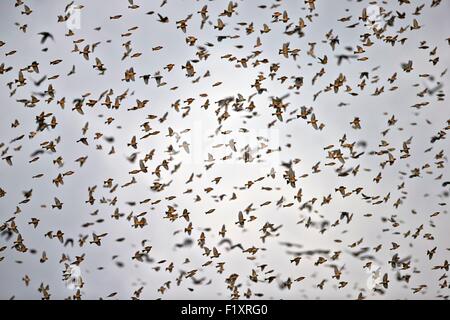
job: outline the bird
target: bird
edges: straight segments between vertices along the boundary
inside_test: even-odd
[[[49,39],[52,39],[50,40],[54,41],[54,39],[53,35],[49,32],[44,31],[37,34],[41,36],[41,38],[40,43],[43,44]]]

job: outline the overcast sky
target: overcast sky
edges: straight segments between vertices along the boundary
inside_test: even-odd
[[[80,267],[84,285],[81,290],[83,298],[94,299],[118,292],[114,298],[129,299],[137,288],[145,285],[141,299],[230,299],[225,279],[236,272],[241,296],[249,289],[271,299],[354,299],[361,292],[370,299],[436,298],[449,292],[439,287],[444,270],[431,270],[449,258],[448,184],[447,154],[450,145],[448,139],[429,141],[448,125],[450,112],[447,100],[438,101],[438,93],[449,94],[448,73],[441,76],[449,65],[450,3],[446,0],[433,9],[429,0],[402,5],[390,0],[384,11],[406,12],[406,19],[396,19],[384,34],[408,39],[393,46],[371,35],[372,46],[364,46],[366,61],[344,60],[338,66],[336,55],[351,54],[361,44],[361,35],[374,32],[358,18],[370,1],[316,1],[316,9],[311,13],[302,1],[282,1],[272,9],[273,1],[239,1],[232,17],[220,17],[226,25],[222,32],[214,28],[218,15],[226,9],[229,1],[194,1],[172,0],[160,8],[161,1],[134,1],[140,8],[131,9],[127,0],[75,1],[82,7],[74,36],[68,37],[67,24],[56,22],[69,2],[45,0],[25,1],[33,13],[23,15],[24,6],[14,7],[15,1],[1,1],[0,63],[14,68],[0,76],[2,109],[0,120],[1,158],[12,155],[12,167],[4,159],[0,163],[0,186],[7,194],[0,199],[0,224],[15,216],[15,221],[29,251],[23,254],[11,248],[17,235],[0,237],[0,258],[0,298],[39,299],[41,282],[50,286],[51,298],[63,299],[76,293],[61,280],[65,264],[59,262],[64,252],[73,263],[75,256],[86,255]],[[360,157],[346,160],[344,170],[360,167],[357,176],[339,177],[327,156],[326,146],[333,145],[348,156],[348,150],[338,146],[344,133]],[[129,90],[118,111],[97,103],[94,107],[83,106],[84,116],[73,110],[73,100],[90,93],[86,101],[112,88],[112,99]],[[229,109],[229,118],[218,128],[216,101],[239,94],[255,103],[254,113]],[[302,17],[306,24],[303,37],[286,35],[284,22],[271,23],[273,13],[287,11],[294,26]],[[391,280],[383,295],[370,289],[370,272],[362,268],[369,261]],[[231,243],[261,248],[251,261],[239,248],[228,251],[229,244],[221,244],[218,232],[224,223]],[[153,148],[156,152],[147,173],[128,174],[140,166],[126,159],[136,151],[140,160]],[[36,115],[51,112],[59,124],[30,138],[29,133],[36,130]],[[182,217],[173,222],[163,218],[168,206],[174,206],[180,216],[185,208],[189,211],[193,229],[190,237],[184,231],[188,224]],[[246,69],[223,57],[229,53],[241,59],[258,50],[262,52],[256,59],[270,61],[253,67],[254,57]],[[360,186],[367,197],[390,197],[388,201],[375,205],[358,194],[343,198],[335,189],[343,185],[349,192]],[[147,226],[137,229],[124,217],[118,220],[110,218],[116,209],[128,216],[146,212]],[[201,266],[209,260],[196,242],[204,230],[207,248],[217,247],[221,255],[208,266]],[[33,152],[42,148],[41,143],[61,137],[56,153],[44,152],[38,161],[29,164]],[[197,75],[188,79],[182,65],[197,58],[198,46],[204,46],[211,56],[193,64]],[[297,115],[301,106],[312,107],[318,122],[326,124],[318,131]],[[35,61],[39,61],[39,74],[23,71],[28,83],[11,94],[20,70]],[[295,189],[286,183],[282,163],[300,159],[293,167],[298,180]],[[277,120],[270,98],[287,95],[283,121]],[[94,234],[108,233],[100,246],[88,243],[79,248],[78,236]],[[241,158],[244,146],[259,147],[267,145],[253,162],[245,163]],[[146,238],[152,261],[141,263],[131,259]],[[49,231],[63,230],[66,238],[73,238],[76,245],[64,247],[58,240],[43,236]],[[251,215],[258,217],[241,228],[236,224],[238,213],[253,204]],[[337,94],[323,90],[342,73],[347,81]],[[99,41],[88,62],[77,52],[72,52],[76,39],[80,50]],[[195,278],[204,279],[199,286],[189,278],[176,285],[178,274],[199,268]],[[282,226],[263,243],[260,229],[267,222]],[[401,271],[388,263],[394,254],[411,263],[408,270]],[[316,198],[311,212],[304,208],[293,198],[301,186],[304,202]],[[167,84],[158,88],[152,77],[147,85],[140,76],[159,72]],[[374,153],[392,147],[395,163],[381,168],[380,163],[389,157]],[[278,54],[287,41],[291,49],[301,49],[296,60]],[[298,251],[326,250],[330,253],[303,255],[298,266],[290,262]],[[47,104],[37,93],[46,91],[50,83],[55,90],[55,99]],[[142,124],[147,121],[158,134],[142,141]],[[125,41],[131,41],[132,52],[142,55],[122,60]],[[268,91],[253,96],[255,79],[263,73],[262,85]],[[343,289],[333,277],[333,264],[342,269],[341,281],[349,282]],[[152,173],[157,165],[170,158],[169,170],[161,169],[161,180]],[[276,275],[274,282],[251,282],[248,276],[257,269],[260,280]],[[202,30],[198,12],[207,3],[209,18]],[[29,99],[32,93],[41,100],[31,109],[16,100]],[[125,70],[134,67],[136,82],[122,82]],[[334,51],[324,36],[330,31],[340,39]],[[291,289],[281,288],[281,282],[302,276],[307,279],[293,284]],[[67,170],[75,173],[64,177],[64,185],[57,187],[51,181]],[[336,227],[329,226],[339,219],[342,211],[354,214],[349,225],[344,218]],[[291,77],[303,77],[303,86],[298,90],[287,88],[294,82]],[[403,143],[411,138],[409,158],[401,159]],[[175,23],[191,14],[186,34]],[[89,187],[97,186],[94,205],[87,204]],[[144,110],[128,111],[137,101],[149,100]],[[102,185],[110,178],[120,187],[113,193]],[[425,88],[437,86],[441,82],[440,92],[418,96]],[[170,183],[161,193],[149,189],[156,182]],[[97,56],[107,69],[103,75],[93,68]],[[228,161],[219,161],[232,152],[228,144],[233,137],[237,150]],[[281,64],[272,82],[269,75],[272,62]],[[362,71],[370,73],[363,91],[359,87]],[[82,128],[88,121],[89,129],[85,136],[89,146],[77,141],[83,136]],[[397,273],[412,275],[409,283],[396,281]],[[41,45],[39,32],[50,32],[53,37]],[[393,114],[397,120],[385,136],[381,136]],[[255,32],[248,36],[242,22],[253,23]],[[209,153],[217,160],[211,169],[205,170]],[[55,196],[64,203],[61,210],[51,208]],[[183,117],[188,98],[195,98],[187,117]],[[33,189],[30,202],[19,204],[28,190]],[[413,60],[413,71],[405,73],[401,66]],[[312,85],[312,79],[323,67],[327,72]],[[196,36],[196,46],[187,46],[186,36]],[[357,116],[362,128],[355,131],[350,123]],[[137,150],[127,145],[134,135],[138,138]],[[353,255],[363,248],[369,248],[364,259]],[[314,58],[306,54],[312,42],[316,43]],[[87,155],[88,159],[81,169],[75,159]],[[217,273],[216,262],[225,262],[225,272]],[[170,288],[162,294],[156,290],[171,280]],[[436,156],[442,149],[444,168],[440,168]],[[41,219],[37,229],[27,223],[33,218]],[[419,30],[410,30],[414,18],[422,25]],[[410,178],[413,168],[421,168],[420,177]],[[258,266],[265,264],[274,273],[266,275]],[[170,18],[168,23],[159,23],[157,13]],[[281,207],[275,203],[282,198],[293,206]],[[319,266],[314,265],[320,255],[329,261]],[[426,4],[419,15],[411,15],[421,3]],[[334,197],[329,205],[321,205],[324,196]],[[421,224],[424,228],[416,239],[411,236]],[[191,173],[202,175],[186,186]],[[426,252],[436,247],[436,254],[430,261]],[[398,78],[392,85],[386,80],[396,72]],[[53,162],[60,156],[65,160],[62,168]],[[39,87],[33,83],[46,74],[47,78]],[[320,161],[320,173],[312,173],[312,167]],[[339,260],[330,260],[335,251],[342,251]],[[428,285],[419,294],[412,293],[419,285]],[[32,279],[28,288],[22,280],[26,274]],[[170,106],[180,99],[180,113]],[[217,41],[217,35],[240,36]],[[169,126],[180,136],[167,136]],[[137,183],[121,189],[134,176]],[[374,97],[375,89],[383,87],[384,93]],[[44,250],[49,261],[38,262]],[[65,97],[64,110],[55,102]],[[176,247],[190,238],[193,245]],[[272,31],[261,34],[264,22]],[[419,109],[411,107],[422,102],[430,103]],[[377,184],[373,179],[381,172],[383,179]],[[362,238],[363,242],[353,249],[349,246]],[[344,92],[347,84],[357,96]],[[176,64],[172,71],[163,68],[170,63]],[[167,151],[170,144],[177,151],[172,155]],[[149,198],[160,203],[138,203]],[[325,66],[319,62],[326,54],[328,62]],[[400,197],[403,201],[397,209],[393,205]],[[309,217],[313,223],[308,229],[304,223]],[[173,273],[164,270],[173,261]],[[326,278],[323,291],[316,286]],[[217,185],[211,181],[218,176],[223,178]],[[428,60],[440,56],[436,66]],[[208,98],[210,105],[206,110],[201,107]],[[188,142],[190,154],[180,145]],[[166,122],[157,121],[168,111]],[[27,25],[26,34],[16,24]],[[273,167],[277,177],[267,177]],[[74,65],[77,73],[66,76]],[[265,153],[280,146],[281,152]],[[256,182],[249,189],[244,186],[249,181]],[[95,141],[96,131],[105,135]],[[392,241],[401,246],[392,251]],[[254,47],[259,36],[263,45]],[[104,122],[110,117],[115,119],[110,125]],[[127,36],[129,28],[140,27]],[[53,66],[49,63],[59,59],[63,61]],[[433,75],[434,82],[421,75]],[[229,201],[234,191],[238,199]],[[372,249],[382,243],[380,252]],[[145,119],[150,113],[158,118]],[[337,20],[349,16],[349,22]],[[277,78],[287,76],[283,84]],[[22,140],[10,142],[23,134]],[[436,55],[429,54],[437,46]],[[323,91],[314,101],[316,92]],[[12,127],[16,118],[20,124]]]

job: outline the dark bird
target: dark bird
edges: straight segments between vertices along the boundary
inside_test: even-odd
[[[48,37],[49,38],[54,41],[54,38],[52,34],[48,32],[41,32],[37,34],[40,35],[41,35],[41,39],[40,43],[43,44],[47,41]]]

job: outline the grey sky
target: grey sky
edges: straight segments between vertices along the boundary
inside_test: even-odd
[[[304,1],[283,1],[278,8],[259,9],[258,5],[271,5],[273,1],[237,1],[237,15],[221,18],[227,26],[220,32],[208,23],[200,30],[200,9],[207,3],[211,23],[216,24],[218,15],[227,7],[229,1],[193,1],[171,0],[160,9],[160,1],[134,1],[141,7],[136,10],[128,9],[129,1],[76,1],[82,5],[80,27],[72,37],[66,37],[66,24],[56,22],[67,3],[62,1],[25,1],[33,11],[28,17],[10,1],[0,2],[1,26],[0,40],[7,43],[0,48],[1,63],[14,68],[1,76],[0,97],[2,102],[0,141],[14,165],[0,161],[0,187],[7,193],[0,201],[1,224],[12,217],[17,205],[22,211],[15,220],[26,245],[38,254],[20,253],[11,248],[16,235],[9,241],[1,236],[0,246],[8,246],[0,255],[0,298],[40,299],[38,288],[41,282],[49,285],[52,298],[62,299],[74,294],[61,280],[64,267],[59,261],[63,252],[72,260],[86,253],[81,269],[85,285],[82,289],[83,298],[96,299],[118,291],[116,298],[128,299],[145,282],[142,298],[187,299],[230,298],[224,279],[238,272],[241,298],[247,289],[273,299],[356,298],[359,292],[372,299],[435,298],[449,289],[440,289],[438,280],[445,271],[431,269],[449,259],[448,207],[442,183],[449,180],[448,168],[437,168],[435,156],[443,149],[446,167],[449,141],[444,139],[431,144],[430,139],[447,126],[450,113],[447,101],[437,101],[437,95],[416,96],[429,84],[421,74],[430,74],[443,84],[442,92],[448,95],[448,74],[439,76],[449,66],[450,2],[446,0],[433,9],[428,0],[400,6],[396,1],[389,1],[385,11],[406,11],[405,20],[396,20],[386,33],[394,35],[400,27],[408,28],[399,38],[407,37],[406,43],[392,46],[372,36],[373,46],[365,48],[368,61],[344,60],[339,67],[335,55],[349,53],[344,47],[361,45],[360,34],[373,32],[361,22],[354,28],[345,28],[356,21],[370,1],[317,1],[313,22],[307,21]],[[260,72],[267,78],[261,83],[268,91],[253,97],[257,116],[247,119],[248,111],[237,112],[230,109],[230,118],[223,122],[221,131],[232,130],[231,134],[208,138],[218,127],[215,101],[240,94],[246,99],[256,91],[251,86]],[[235,138],[239,151],[257,136],[268,138],[268,149],[282,148],[282,152],[269,154],[260,151],[264,162],[244,163],[236,152],[231,161],[219,161],[208,171],[204,166],[210,152],[217,160],[231,153],[228,147],[212,147]],[[344,133],[349,143],[365,141],[367,147],[357,145],[354,151],[366,153],[358,159],[347,159],[344,169],[361,166],[358,176],[338,177],[333,167],[326,167],[326,145],[334,144],[337,148]],[[370,274],[363,269],[365,262],[351,255],[366,246],[383,274],[388,273],[391,281],[384,295],[371,292],[367,284]],[[99,102],[92,108],[84,106],[84,116],[72,111],[74,99],[91,92],[89,99],[97,99],[101,93],[113,88],[113,97],[129,91],[119,110],[108,109]],[[84,246],[64,247],[56,240],[43,237],[49,230],[63,230],[66,238],[78,239],[80,234],[107,233],[100,247],[88,243]],[[187,224],[182,217],[173,223],[163,218],[168,205],[176,205],[179,215],[186,207],[191,213],[193,246],[186,248],[176,248],[189,236],[183,231]],[[295,25],[302,16],[306,24],[304,37],[285,35],[283,22],[270,23],[272,13],[286,10]],[[299,251],[322,249],[331,250],[326,264],[314,266],[319,255],[304,256],[298,266],[290,262],[293,257],[283,242],[301,244]],[[138,183],[126,188],[119,187],[132,179],[128,172],[138,168],[138,162],[131,163],[125,158],[135,151],[140,159],[152,149],[156,150],[154,159],[147,163],[150,172],[134,175]],[[162,193],[149,190],[156,178],[152,172],[160,162],[171,157],[166,151],[170,143],[179,153],[173,155],[169,171],[162,169],[161,183],[172,183]],[[226,251],[227,244],[219,246],[218,232],[224,223],[228,229],[226,237],[246,248],[253,246],[262,248],[251,261],[238,249]],[[148,120],[152,129],[162,132],[138,143],[137,150],[127,146],[133,136],[142,137],[141,125],[149,114],[161,117],[168,111],[167,121]],[[55,100],[47,105],[43,100],[33,108],[26,108],[15,99],[29,99],[32,93],[46,90],[50,82],[56,90]],[[254,50],[262,50],[259,60],[267,58],[271,63],[241,68],[221,57],[230,53],[240,58],[251,55]],[[17,78],[19,70],[34,62],[39,61],[40,74],[25,73],[28,82],[11,97],[7,83]],[[35,117],[42,112],[52,112],[59,122],[55,129],[42,131],[32,140],[27,135],[36,128]],[[366,203],[361,194],[343,198],[334,190],[342,185],[349,191],[361,186],[365,195],[385,197],[390,192],[390,201],[377,205]],[[181,66],[196,58],[197,46],[212,42],[214,47],[206,47],[211,57],[194,64],[197,75],[187,79]],[[411,261],[411,268],[401,272],[412,276],[409,283],[395,281],[397,272],[388,263],[395,253]],[[201,267],[208,260],[196,243],[204,227],[212,229],[206,235],[208,248],[217,247],[221,254],[210,266]],[[148,226],[137,230],[124,218],[115,221],[111,216],[116,208],[126,215],[147,211]],[[342,219],[338,227],[330,227],[322,234],[317,226],[307,228],[298,222],[309,217],[319,225],[324,221],[335,223],[343,210],[354,214],[351,224]],[[270,106],[270,96],[284,96],[289,104],[281,121],[268,130],[267,124],[276,119]],[[322,131],[315,130],[302,119],[296,117],[302,106],[313,107],[317,119],[326,125]],[[282,164],[296,158],[302,159],[294,168],[298,179],[296,189],[286,184]],[[59,137],[56,153],[41,154],[39,161],[30,164],[31,155],[45,141]],[[150,240],[152,263],[138,263],[130,258],[139,250],[143,239]],[[396,160],[393,166],[379,167],[388,155],[378,156],[370,153],[387,148],[379,147],[382,139],[388,141]],[[240,228],[236,224],[238,213],[252,203],[257,219]],[[77,47],[100,42],[88,61],[72,50],[76,39],[85,39]],[[252,269],[257,269],[261,280],[267,276],[256,267],[264,263],[277,279],[271,283],[249,281]],[[314,102],[313,95],[335,81],[341,72],[348,80],[338,93],[322,92]],[[180,271],[199,269],[196,279],[206,278],[201,286],[185,278],[179,287],[175,283]],[[279,235],[260,242],[261,227],[267,222],[280,226]],[[152,78],[147,86],[138,76],[160,71],[167,85],[157,88]],[[300,210],[294,196],[301,186],[304,201],[317,198],[312,211]],[[301,50],[296,61],[278,54],[285,42]],[[188,117],[170,107],[177,99],[183,108],[187,98],[195,98]],[[332,279],[332,263],[344,268],[341,280],[349,282],[345,288],[338,289],[339,281]],[[292,76],[305,78],[299,94],[287,89]],[[328,64],[323,65],[306,53],[311,42],[316,42],[316,57],[328,56]],[[131,40],[132,53],[141,52],[140,57],[121,60],[126,40]],[[331,29],[340,42],[335,51],[322,41]],[[76,173],[64,178],[64,185],[57,188],[51,181],[59,174],[71,170]],[[302,282],[293,284],[291,290],[280,289],[281,281],[306,276]],[[411,138],[411,158],[400,159],[403,142]],[[99,57],[107,69],[103,77],[94,69],[95,57]],[[37,32],[50,31],[55,38],[41,45]],[[120,81],[131,66],[137,73],[135,82]],[[77,142],[87,121],[89,147]],[[113,195],[102,183],[111,177],[119,186]],[[273,82],[269,80],[270,64],[280,62],[280,68]],[[59,78],[34,87],[33,80],[57,74]],[[176,22],[190,15],[186,34],[176,27]],[[144,110],[126,111],[136,104],[136,99],[149,101]],[[384,138],[381,134],[392,115],[398,120]],[[370,73],[363,91],[358,88],[360,72]],[[95,131],[114,138],[114,143],[93,139]],[[248,36],[239,22],[254,23],[255,32]],[[178,133],[190,127],[178,140],[167,136],[168,126]],[[409,229],[413,234],[422,223],[424,228],[418,238],[402,237]],[[88,205],[88,187],[95,186],[96,203]],[[433,67],[429,52],[436,46],[440,61]],[[421,168],[430,163],[418,178],[408,178],[413,168]],[[293,207],[279,208],[274,204],[283,196]],[[62,210],[51,209],[55,195],[64,203]],[[361,119],[362,130],[352,129],[350,123],[356,116]],[[31,189],[33,194],[30,202],[18,205],[24,199],[22,192]],[[313,86],[310,81],[322,67],[327,71]],[[248,189],[239,191],[250,180],[254,181],[262,176],[266,178]],[[413,60],[413,72],[405,73],[400,65]],[[167,281],[172,281],[169,289],[162,296],[157,290]],[[184,38],[191,35],[197,37],[196,46],[188,46]],[[81,169],[74,160],[87,154],[88,160]],[[215,264],[226,261],[224,274],[217,274]],[[138,203],[146,198],[163,200],[156,205]],[[41,220],[36,230],[27,223],[33,216]],[[167,24],[158,23],[156,13],[170,17]],[[200,108],[206,99],[200,93],[208,93],[210,105],[207,110]],[[216,40],[218,35],[241,35],[235,39]],[[65,159],[61,169],[52,162],[60,155]],[[410,106],[426,100],[430,104],[418,110]],[[99,203],[102,198],[117,198],[117,204]],[[330,194],[334,197],[330,204],[321,206],[322,199]],[[431,261],[425,253],[436,246],[438,250]],[[44,249],[50,260],[42,264],[38,262]],[[418,30],[409,29],[415,17],[422,27]],[[321,172],[313,175],[311,167],[320,161]],[[203,175],[185,186],[192,172]],[[422,2],[425,7],[419,16],[411,15]],[[135,26],[140,26],[130,37],[120,36]],[[415,295],[412,289],[424,284],[429,287]],[[190,144],[190,155],[180,147],[184,140]],[[343,251],[337,262],[330,259],[334,251]],[[63,111],[55,102],[66,97],[66,106]],[[28,288],[21,279],[26,273],[32,279]],[[273,30],[266,34],[260,34],[264,22]],[[345,85],[350,85],[358,97],[345,93]],[[26,33],[21,32],[15,22],[28,25]],[[209,69],[211,76],[192,83],[197,76],[203,76]],[[391,85],[387,80],[396,71],[398,80]],[[371,94],[383,85],[384,93],[376,97]],[[276,179],[266,177],[272,167],[276,170]],[[167,260],[158,272],[154,268],[159,260]],[[169,62],[176,65],[170,73],[163,69]],[[212,196],[226,194],[223,201],[215,202]],[[362,238],[363,242],[356,249],[348,246]],[[262,47],[253,48],[257,37],[262,38]],[[283,85],[275,79],[283,75],[289,77]],[[398,226],[382,219],[395,216]],[[76,75],[66,76],[72,66],[76,65]],[[373,180],[380,171],[383,178],[377,185]],[[174,265],[173,273],[164,271],[171,261]],[[402,196],[404,201],[397,209],[392,206]],[[13,144],[9,141],[23,134],[25,138]],[[86,229],[81,224],[103,220]],[[328,279],[322,291],[316,286],[324,279]],[[171,176],[170,171],[181,162],[181,168]],[[217,176],[223,177],[219,184],[210,183]],[[418,48],[425,39],[430,49]],[[109,126],[104,123],[109,116],[115,119]],[[21,124],[16,128],[10,127],[16,118]],[[32,179],[37,173],[45,173],[44,178]],[[64,61],[54,66],[48,63],[57,59]],[[228,201],[234,191],[238,195],[235,201]],[[378,253],[373,250],[379,243],[384,245]],[[434,240],[423,238],[426,233],[433,234]],[[390,251],[392,241],[401,246]],[[217,208],[211,215],[204,215],[210,208]],[[350,15],[348,23],[337,20]],[[126,204],[132,200],[139,204],[133,207]],[[119,14],[123,17],[117,20],[108,18]],[[113,145],[117,153],[107,155]],[[211,186],[215,189],[207,194],[204,189]],[[182,264],[187,256],[192,261],[188,264]],[[404,180],[405,189],[397,188]],[[200,194],[202,202],[193,201]],[[245,127],[250,133],[238,132]],[[273,187],[270,192],[260,187]],[[14,49],[16,54],[4,56]],[[442,214],[430,218],[438,210]],[[260,207],[267,200],[271,205]],[[89,215],[97,209],[98,216]],[[189,187],[194,192],[184,194]]]

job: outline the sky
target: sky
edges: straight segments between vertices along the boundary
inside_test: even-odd
[[[69,257],[68,265],[84,254],[79,270],[84,283],[80,291],[84,299],[112,298],[128,299],[143,285],[142,299],[231,299],[225,278],[238,273],[237,288],[242,299],[248,289],[266,299],[355,299],[360,292],[369,299],[435,299],[448,294],[448,288],[439,287],[445,270],[432,268],[449,258],[448,211],[448,138],[431,143],[431,138],[449,126],[450,111],[447,103],[450,25],[448,0],[433,8],[428,0],[401,5],[396,1],[374,4],[364,1],[315,1],[315,10],[310,12],[303,1],[236,1],[237,7],[231,17],[222,16],[224,30],[214,28],[229,1],[194,1],[170,0],[161,7],[161,1],[134,1],[140,8],[132,9],[128,0],[76,1],[75,20],[56,22],[70,2],[45,0],[24,2],[33,11],[27,16],[23,5],[15,7],[15,1],[1,1],[0,63],[13,69],[0,75],[2,110],[0,121],[0,188],[7,193],[0,200],[0,226],[12,217],[29,251],[22,253],[11,247],[18,234],[0,236],[0,258],[0,299],[41,299],[40,284],[49,285],[52,300],[72,297],[76,290],[63,281],[64,263],[59,263],[63,253]],[[370,15],[382,6],[386,12],[406,12],[406,16],[387,28],[385,34],[407,39],[392,45],[372,34],[375,30],[358,19],[365,7],[374,22],[385,24],[384,17]],[[228,107],[229,118],[219,124],[219,100],[242,95],[244,109],[253,101],[256,107],[251,111]],[[273,13],[286,11],[293,26],[302,18],[305,23],[304,36],[284,34],[287,23],[273,22]],[[358,175],[338,176],[339,161],[327,158],[329,145],[341,149],[346,158],[343,170],[359,168]],[[29,136],[36,129],[36,117],[43,112],[56,117],[58,125]],[[190,236],[184,230],[189,224],[181,217],[172,222],[164,217],[169,205],[180,215],[187,208],[193,228]],[[302,106],[311,107],[323,130],[316,130],[298,115]],[[111,99],[127,92],[118,110],[105,107],[99,95],[112,90]],[[76,243],[71,247],[44,236],[46,232],[61,230]],[[208,249],[217,248],[221,257],[210,260],[196,242],[204,231]],[[35,61],[39,62],[39,74],[23,71],[27,84],[16,88],[19,71]],[[218,232],[226,224],[226,239],[247,249],[253,246],[260,248],[254,256],[223,242]],[[366,60],[348,59],[338,64],[337,55],[352,54],[358,46],[364,47]],[[55,152],[41,152],[37,161],[30,163],[44,142],[60,139]],[[286,164],[295,159],[296,187],[285,182]],[[273,97],[282,97],[286,107],[281,121],[270,105]],[[148,225],[136,229],[126,217],[145,213]],[[99,100],[93,107],[83,106],[84,115],[73,109],[75,99]],[[129,173],[139,168],[139,160],[154,149],[154,158],[146,163],[149,172]],[[345,136],[361,156],[355,160],[338,142]],[[347,80],[338,93],[324,90],[343,73]],[[146,245],[152,245],[148,261],[140,262],[131,257]],[[281,227],[263,242],[261,229],[267,222]],[[278,54],[284,44],[300,49],[298,58]],[[389,263],[395,253],[411,265],[406,271]],[[73,50],[76,41],[79,49],[98,43],[87,59]],[[159,73],[166,84],[158,87],[152,77],[146,85],[141,76]],[[256,151],[253,162],[242,161],[245,145]],[[244,214],[247,221],[242,229],[237,223],[238,215],[251,205],[255,210]],[[362,186],[362,193],[342,197],[336,189],[342,186],[349,192]],[[241,59],[255,54],[246,67],[226,57],[230,54]],[[33,95],[41,100],[33,107],[26,107],[20,101]],[[160,133],[142,140],[144,123]],[[127,41],[139,56],[122,59]],[[389,288],[380,293],[380,275],[389,274]],[[58,188],[52,181],[61,173],[73,171]],[[175,284],[179,275],[197,268],[194,279],[184,277],[180,285]],[[107,233],[100,246],[90,243],[93,234]],[[208,18],[202,30],[199,10],[208,5]],[[107,69],[102,76],[93,66],[97,56]],[[134,68],[136,81],[123,81],[125,70]],[[54,100],[47,103],[48,94],[40,95],[51,84],[55,90]],[[192,14],[185,33],[175,23]],[[334,51],[325,35],[329,32],[340,40]],[[265,91],[258,95],[253,86],[258,76],[266,78],[260,82]],[[185,64],[192,60],[196,76],[186,77]],[[169,171],[161,167],[161,178],[153,174],[157,165],[168,160]],[[307,278],[288,289],[282,283],[302,276]],[[297,77],[304,77],[301,89],[288,89]],[[96,187],[94,205],[88,204],[88,188]],[[401,150],[409,139],[410,157],[401,159]],[[274,80],[270,80],[270,64],[280,63]],[[392,165],[379,166],[388,159],[386,149],[397,159]],[[207,50],[209,57],[198,61],[199,45]],[[360,37],[367,33],[374,45],[363,46]],[[39,32],[50,32],[53,37],[42,44]],[[143,109],[131,110],[137,101],[149,100]],[[61,211],[52,207],[55,196],[64,203]],[[151,189],[156,182],[168,185],[160,193]],[[342,270],[341,280],[332,278],[335,265]],[[89,235],[87,243],[81,247],[77,244],[80,235]],[[405,73],[401,64],[413,61],[413,70]],[[323,68],[326,73],[313,84],[311,79]],[[359,87],[364,72],[369,73],[364,90]],[[225,272],[217,273],[216,263],[225,261]],[[83,156],[89,157],[81,169],[75,160]],[[32,198],[23,204],[24,191],[32,190]],[[409,283],[397,280],[397,274],[411,276]],[[360,119],[361,129],[351,128],[355,116]],[[300,204],[294,197],[300,187],[304,193]],[[257,270],[259,282],[249,280],[252,270]],[[169,23],[159,23],[157,14],[169,17]],[[314,41],[316,58],[306,54]],[[434,95],[421,91],[442,85]],[[33,217],[41,221],[36,229],[28,223]],[[125,215],[118,220],[111,218],[116,209]],[[197,37],[194,47],[187,44],[187,36]],[[420,29],[410,30],[414,18],[421,24]],[[420,177],[409,177],[414,168],[420,168]],[[317,197],[310,210],[301,205]],[[430,261],[426,251],[436,247],[436,253]],[[340,212],[354,214],[349,224]],[[248,35],[245,29],[252,21],[255,31]],[[332,203],[320,205],[326,196],[332,195]],[[117,190],[104,186],[110,177]],[[137,149],[129,145],[133,136],[137,136]],[[260,33],[265,23],[272,29],[269,33]],[[27,287],[22,279],[26,274],[32,279]],[[44,250],[48,258],[44,264],[39,261]],[[55,102],[65,97],[64,110]],[[337,250],[341,252],[339,260],[330,259]],[[328,262],[314,265],[320,255]],[[303,257],[298,265],[290,261],[297,256]],[[392,84],[387,80],[396,72],[397,80]],[[163,68],[172,62],[175,66],[171,72]],[[383,174],[380,183],[373,181],[379,172]],[[414,294],[414,289],[422,284],[428,286]],[[229,145],[232,138],[236,143],[236,153]],[[40,86],[32,82],[48,76]],[[137,183],[121,188],[134,177]],[[411,237],[422,224],[420,236]],[[397,120],[394,125],[387,125],[393,115]],[[420,15],[412,15],[423,2]],[[12,166],[2,158],[11,155]],[[425,102],[429,103],[419,109],[413,105]],[[82,128],[88,123],[88,132],[83,136]],[[137,161],[127,159],[136,151]],[[370,260],[374,268],[362,268]],[[311,169],[319,162],[320,173]],[[384,86],[383,94],[372,94]],[[258,37],[263,45],[254,48]],[[349,283],[338,289],[340,280]],[[316,286],[325,279],[323,290]],[[179,100],[179,112],[172,106]],[[276,275],[272,283],[263,280]],[[76,74],[67,75],[74,65]],[[78,141],[86,136],[88,145]],[[184,142],[189,145],[189,154],[183,147]],[[320,63],[326,54],[329,63]],[[173,272],[165,269],[173,262]],[[208,98],[209,108],[201,107]],[[63,164],[54,163],[61,155]],[[438,165],[441,150],[443,166]],[[429,60],[440,57],[435,65]],[[26,24],[26,33],[18,28]],[[387,196],[389,200],[373,204]],[[67,36],[70,27],[75,35]],[[193,182],[186,183],[194,172]],[[286,75],[285,83],[277,79]],[[104,136],[94,139],[98,131]],[[231,36],[219,41],[218,36]],[[221,176],[220,183],[211,182]],[[229,200],[235,192],[237,199]]]

